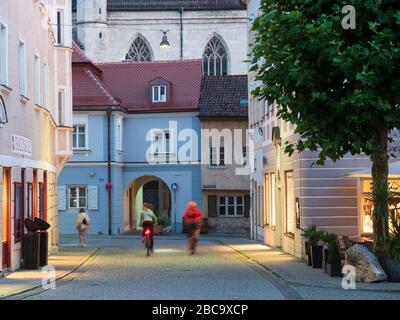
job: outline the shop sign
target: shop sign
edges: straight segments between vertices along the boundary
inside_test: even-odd
[[[12,152],[28,156],[32,156],[32,144],[31,139],[24,137],[16,135],[12,135]]]

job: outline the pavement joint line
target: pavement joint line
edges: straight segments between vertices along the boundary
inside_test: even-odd
[[[92,251],[83,261],[72,269],[61,275],[54,280],[59,281],[63,279],[71,274],[75,272],[80,268],[92,258],[100,251],[100,247],[98,247]],[[34,286],[14,292],[10,294],[0,295],[0,300],[3,300],[11,298],[20,295],[26,294],[30,292],[34,291],[42,287],[42,283]],[[29,294],[28,296],[25,297],[29,297]]]
[[[291,280],[287,280],[285,279],[280,275],[269,267],[255,260],[243,252],[240,251],[229,245],[224,243],[223,241],[217,240],[219,242],[224,245],[229,247],[233,250],[244,256],[248,259],[253,261],[262,267],[266,269],[276,276],[277,277],[288,283],[295,285],[311,287],[315,288],[330,289],[341,289],[343,288],[335,286],[329,285],[316,285],[308,283],[295,281]],[[362,288],[358,288],[354,290],[357,291],[373,292],[390,293],[400,293],[400,289],[374,289]]]
[[[302,300],[304,299],[302,295],[284,279],[280,276],[268,268],[244,253],[225,243],[219,240],[214,240],[214,242],[218,243],[232,250],[237,255],[234,255],[238,260],[246,264],[256,272],[263,277],[267,279],[267,281],[279,291],[286,300]],[[259,268],[255,268],[256,265]],[[260,273],[260,267],[262,270]]]

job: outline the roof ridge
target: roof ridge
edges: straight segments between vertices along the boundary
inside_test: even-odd
[[[192,62],[202,62],[202,59],[188,59],[180,60],[176,59],[178,60],[166,60],[146,61],[142,62],[126,61],[104,62],[100,63],[96,63],[96,65],[100,66],[113,65],[120,65],[118,64],[125,65],[144,65],[163,64],[183,63]]]
[[[105,96],[115,105],[119,105],[119,104],[106,88],[105,86],[100,79],[96,76],[91,71],[86,68],[84,68],[84,70],[89,77],[93,79],[98,87]]]
[[[77,44],[74,40],[72,43],[73,50],[76,52],[77,56],[78,55],[84,60],[88,62],[88,63],[92,63],[93,65],[93,62],[91,60],[83,51]]]

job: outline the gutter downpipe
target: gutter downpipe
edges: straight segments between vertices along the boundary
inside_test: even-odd
[[[111,184],[111,136],[110,138],[111,131],[110,127],[111,123],[111,115],[112,111],[110,106],[107,111],[107,158],[108,178],[108,183]],[[108,191],[108,227],[109,235],[112,235],[112,199],[111,195],[112,189]]]
[[[182,61],[183,57],[183,19],[184,7],[180,7],[179,11],[180,15],[180,58]]]

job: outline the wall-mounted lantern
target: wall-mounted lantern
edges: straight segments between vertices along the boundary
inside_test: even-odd
[[[163,31],[163,33],[162,40],[160,44],[160,48],[170,48],[171,46],[168,40],[167,34],[168,30],[167,31]]]

